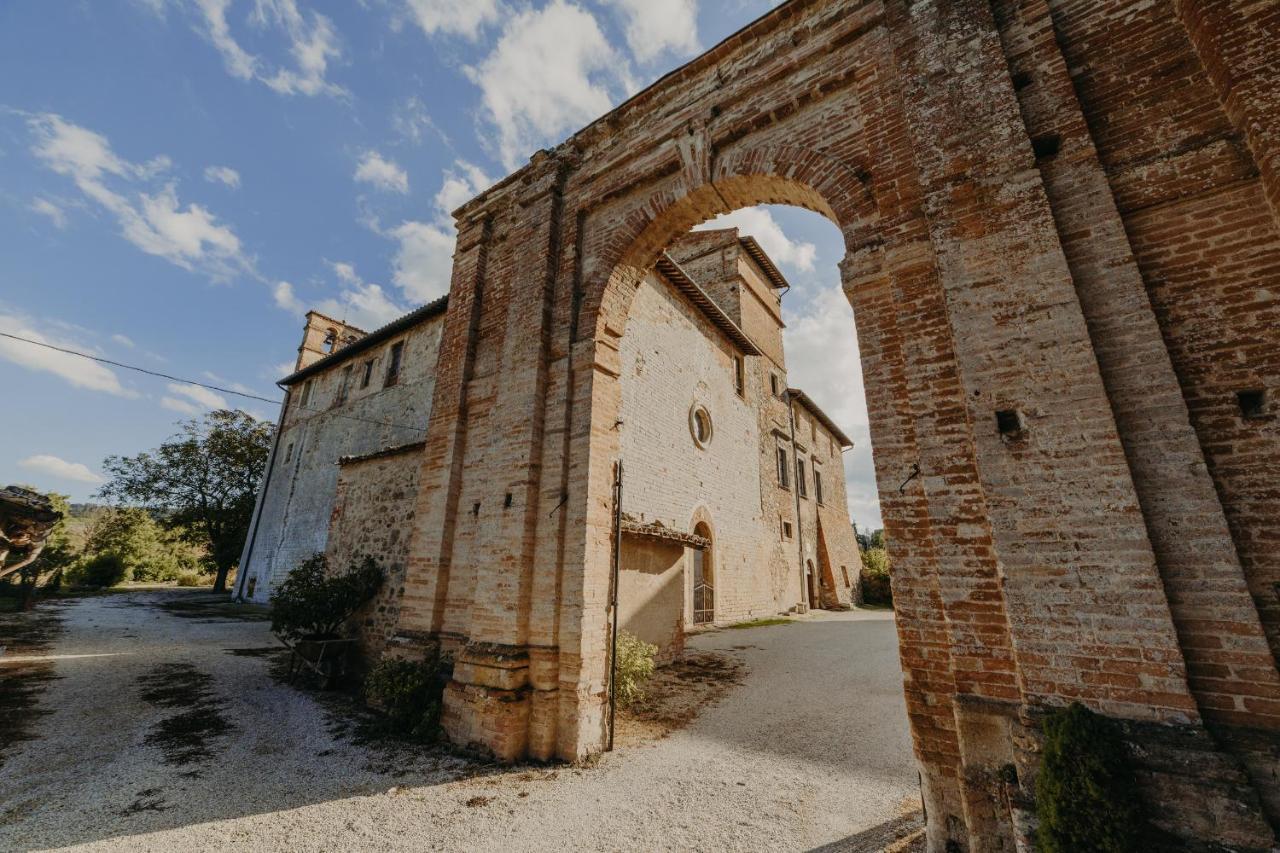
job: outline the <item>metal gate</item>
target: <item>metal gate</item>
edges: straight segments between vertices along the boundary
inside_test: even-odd
[[[706,571],[706,558],[704,550],[694,550],[694,561],[693,618],[694,624],[706,624],[714,621],[714,587],[711,579]]]

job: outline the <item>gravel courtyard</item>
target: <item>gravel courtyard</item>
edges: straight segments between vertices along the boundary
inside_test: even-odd
[[[702,634],[690,644],[698,652],[728,657],[741,666],[742,678],[686,726],[661,739],[633,737],[593,766],[493,767],[432,749],[362,744],[333,703],[272,678],[275,642],[261,617],[231,610],[202,592],[148,590],[41,605],[39,630],[29,630],[32,614],[0,617],[0,727],[0,849],[204,850],[234,846],[256,850],[897,850],[919,823],[919,799],[903,704],[893,624],[889,613],[816,614],[797,623]]]

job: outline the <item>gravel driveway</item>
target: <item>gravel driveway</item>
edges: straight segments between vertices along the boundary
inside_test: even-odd
[[[0,752],[0,849],[205,850],[235,845],[254,850],[880,850],[918,824],[918,790],[906,723],[892,620],[882,613],[817,614],[799,623],[706,633],[691,641],[695,649],[732,655],[745,666],[745,679],[685,728],[659,740],[621,748],[591,767],[491,767],[428,749],[391,749],[354,743],[329,705],[271,678],[266,650],[274,644],[265,622],[202,607],[208,596],[184,591],[151,591],[88,598],[54,608],[63,622],[50,647],[25,653],[20,645],[0,657],[0,672],[51,656],[55,679],[45,682],[25,739]]]

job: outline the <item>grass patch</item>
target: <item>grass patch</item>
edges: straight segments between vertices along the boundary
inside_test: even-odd
[[[768,617],[732,624],[724,627],[731,629],[744,629],[785,624],[791,624],[795,620],[785,617]]]

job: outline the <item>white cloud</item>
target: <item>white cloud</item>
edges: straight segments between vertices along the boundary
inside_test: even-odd
[[[54,455],[44,454],[37,454],[22,460],[18,464],[22,467],[44,475],[60,479],[92,484],[103,483],[103,478],[89,469],[85,464],[70,462]]]
[[[762,207],[752,207],[736,210],[698,226],[695,230],[738,227],[743,235],[754,237],[774,262],[805,272],[813,272],[817,249],[814,244],[806,241],[794,240],[787,236],[768,210]]]
[[[409,191],[408,175],[400,166],[393,161],[383,158],[378,152],[370,150],[363,155],[353,176],[356,181],[370,184],[380,190],[397,192],[403,194]]]
[[[482,27],[495,22],[499,16],[500,8],[497,0],[405,0],[405,9],[411,18],[427,35],[444,34],[460,35],[472,39],[478,36]]]
[[[415,221],[406,221],[391,231],[389,235],[400,242],[394,261],[393,281],[411,302],[426,303],[442,296],[448,292],[452,268],[452,259],[456,238],[453,229]]]
[[[129,190],[171,168],[167,157],[159,156],[144,164],[135,164],[116,155],[106,137],[68,122],[54,114],[42,114],[28,120],[35,140],[32,152],[56,173],[70,177],[83,194],[115,216],[125,238],[144,252],[163,258],[187,270],[198,271],[220,281],[241,272],[253,273],[253,263],[243,252],[240,241],[231,228],[218,222],[215,216],[201,206],[192,203],[181,209],[174,184],[169,182],[153,193],[138,190],[134,199],[108,186],[110,181],[126,184]]]
[[[393,131],[404,141],[419,145],[425,132],[429,130],[435,133],[445,144],[450,144],[447,135],[436,125],[420,99],[416,95],[412,95],[397,104],[393,111],[391,119]]]
[[[398,303],[379,285],[363,281],[351,263],[333,261],[330,265],[339,281],[345,286],[339,297],[324,300],[316,306],[316,310],[369,331],[377,328],[407,313],[409,308]]]
[[[210,410],[230,408],[226,399],[218,393],[195,385],[176,383],[170,383],[166,386],[171,394],[161,398],[161,405],[166,408],[190,416],[198,416]]]
[[[286,281],[278,281],[273,287],[273,296],[275,303],[279,308],[298,315],[305,313],[305,307],[301,301],[296,298],[292,284]]]
[[[295,372],[296,364],[296,359],[291,359],[266,367],[264,373],[264,377],[270,381],[275,382]]]
[[[111,336],[111,340],[116,343],[131,349],[137,348],[134,341],[125,335],[117,333]]]
[[[478,167],[466,161],[457,160],[452,168],[445,170],[443,184],[434,199],[442,224],[452,225],[452,212],[492,185],[495,181]]]
[[[465,69],[469,77],[481,88],[483,106],[498,135],[497,152],[506,166],[513,170],[536,149],[585,124],[612,108],[613,93],[630,85],[626,62],[610,45],[591,13],[565,0],[553,0],[547,6],[511,15],[495,48],[478,66]]]
[[[62,208],[45,198],[35,198],[30,206],[31,210],[49,218],[57,229],[64,229],[67,223],[66,215]]]
[[[204,171],[204,176],[205,180],[211,183],[221,183],[233,189],[239,189],[241,182],[241,178],[239,173],[235,169],[224,166],[208,166]]]
[[[346,90],[326,79],[329,63],[342,57],[338,34],[329,18],[318,13],[304,13],[298,7],[297,0],[253,0],[253,9],[247,20],[258,30],[272,29],[281,32],[288,41],[293,67],[272,67],[270,63],[244,49],[233,34],[227,14],[234,0],[186,0],[194,6],[201,19],[200,31],[220,53],[228,73],[240,80],[257,80],[280,94],[313,96],[323,94],[344,98]]]
[[[0,337],[0,358],[31,370],[47,372],[58,376],[75,387],[104,392],[123,397],[137,397],[136,393],[124,387],[115,372],[104,365],[75,355],[64,353],[5,337]],[[83,344],[51,337],[38,331],[33,323],[15,315],[0,313],[0,331],[32,340],[79,351],[89,350]]]
[[[628,46],[639,61],[648,63],[666,53],[681,57],[693,55],[701,50],[697,32],[697,0],[606,0],[623,14]]]

